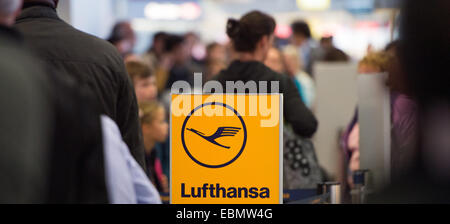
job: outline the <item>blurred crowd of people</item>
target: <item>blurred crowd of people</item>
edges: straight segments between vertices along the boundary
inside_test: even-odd
[[[228,19],[226,32],[230,40],[228,44],[207,43],[204,58],[196,57],[194,53],[201,40],[193,31],[182,35],[160,31],[153,35],[152,44],[143,55],[133,52],[136,42],[136,36],[129,21],[117,23],[106,41],[81,32],[61,20],[56,12],[59,0],[0,0],[0,99],[2,103],[0,159],[0,202],[25,203],[161,203],[160,194],[169,193],[170,161],[169,125],[167,121],[170,109],[170,92],[173,83],[181,80],[193,84],[193,73],[203,73],[203,81],[215,80],[223,84],[227,81],[280,81],[279,91],[284,94],[284,120],[301,138],[312,138],[319,124],[313,113],[316,99],[316,90],[313,70],[315,62],[351,62],[351,57],[333,45],[333,36],[325,36],[318,42],[312,38],[311,30],[305,21],[296,21],[291,26],[293,34],[288,45],[278,44],[274,34],[277,21],[271,16],[259,11],[252,11],[237,19]],[[388,73],[387,85],[391,93],[392,149],[391,167],[394,177],[406,177],[418,169],[417,162],[424,158],[422,143],[430,143],[430,134],[421,132],[420,126],[436,131],[426,121],[419,119],[419,115],[436,113],[445,118],[448,88],[441,83],[442,90],[429,91],[434,87],[420,75],[429,72],[421,66],[445,66],[448,61],[448,36],[441,36],[441,46],[429,50],[420,48],[427,37],[415,36],[410,25],[405,23],[403,32],[407,37],[405,42],[395,41],[379,52],[370,51],[358,64],[358,74],[373,74]],[[346,158],[349,176],[348,185],[352,185],[351,173],[359,169],[359,127],[357,111],[340,140]],[[438,95],[442,107],[430,109],[429,100]],[[405,8],[410,10],[407,18],[413,20],[417,9],[412,3]],[[446,154],[445,139],[443,135],[441,141],[445,146],[432,152]],[[433,26],[432,33],[444,32]],[[432,3],[439,5],[448,10],[448,4]],[[449,17],[439,9],[440,17]],[[443,70],[432,68],[435,75]],[[409,63],[415,63],[416,70],[412,70]],[[436,63],[428,58],[439,57]],[[448,22],[442,21],[442,26],[448,27]],[[433,80],[440,80],[440,76],[433,76]],[[447,126],[437,130],[448,130]],[[410,52],[413,47],[418,52]],[[443,168],[449,165],[439,164]]]

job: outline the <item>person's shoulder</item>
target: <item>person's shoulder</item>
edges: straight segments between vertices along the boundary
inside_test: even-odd
[[[227,78],[228,70],[228,69],[224,68],[226,69],[222,69],[218,74],[213,75],[211,79],[209,80],[212,81],[225,82]]]
[[[121,57],[120,56],[116,48],[112,44],[105,40],[93,35],[79,30],[73,27],[72,26],[72,30],[74,37],[79,43],[80,44],[84,44],[87,46],[92,47],[88,50],[93,51],[98,51],[104,54],[110,54],[117,57]]]
[[[65,47],[73,49],[74,55],[75,56],[77,52],[84,57],[92,59],[103,59],[106,57],[97,57],[100,55],[107,56],[108,59],[112,59],[114,60],[121,61],[122,59],[116,48],[112,44],[105,40],[76,28],[62,20],[58,20],[57,25],[54,25],[55,32],[60,33],[56,35],[67,43]]]
[[[283,75],[271,69],[261,62],[258,62],[254,61],[249,63],[249,70],[253,73],[252,76],[259,81],[283,81]]]
[[[302,82],[309,85],[310,84],[314,84],[314,81],[311,76],[307,73],[303,71],[300,71],[296,76],[297,79]]]
[[[63,59],[67,61],[80,61],[88,63],[107,64],[105,65],[116,64],[122,60],[120,55],[115,47],[107,41],[88,33],[81,31],[62,20],[58,19],[37,19],[33,20],[21,20],[17,22],[15,26],[23,33],[24,33],[27,41],[32,45],[34,41],[41,41],[43,46],[47,46],[52,45],[52,48],[46,49],[51,52],[61,52],[63,53],[57,56],[64,56]],[[40,29],[36,27],[48,27],[44,30]],[[42,39],[41,37],[50,37],[46,39]],[[66,53],[70,50],[70,54]]]
[[[282,82],[279,84],[282,85],[287,82],[290,78],[289,79],[288,75],[282,74],[275,71],[266,66],[264,66],[261,71],[261,75],[266,79],[276,81]]]
[[[417,111],[417,105],[414,99],[404,94],[398,94],[394,100],[393,110],[396,111],[401,114],[415,114]]]
[[[72,40],[74,51],[79,52],[75,55],[72,56],[76,59],[80,57],[82,58],[78,60],[86,60],[86,62],[109,67],[112,71],[120,73],[124,71],[123,63],[123,59],[116,47],[107,41],[95,36],[73,28],[74,37]]]

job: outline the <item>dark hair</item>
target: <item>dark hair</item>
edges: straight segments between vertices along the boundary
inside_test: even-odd
[[[344,52],[341,50],[334,47],[333,48],[326,50],[326,51],[323,57],[322,61],[329,62],[348,62],[350,59],[348,55]]]
[[[206,46],[206,52],[208,53],[212,51],[215,47],[221,46],[220,44],[216,42],[213,42],[209,44]]]
[[[106,40],[112,44],[115,44],[123,40],[128,38],[132,35],[133,35],[128,28],[128,27],[130,24],[129,22],[123,21],[115,24],[109,37],[109,38]]]
[[[263,36],[273,34],[276,26],[276,23],[273,17],[259,11],[253,11],[244,15],[239,21],[234,19],[229,19],[227,23],[227,28],[226,33],[231,39],[233,43],[234,49],[239,52],[253,52],[256,48],[257,42],[261,40]]]
[[[320,43],[331,43],[332,45],[334,37],[332,36],[325,36],[320,39]]]
[[[176,47],[180,46],[184,42],[184,38],[182,36],[176,35],[168,35],[166,39],[165,40],[165,45],[164,50],[165,52],[169,52],[173,51]]]
[[[311,32],[309,26],[306,22],[302,21],[294,21],[296,22],[292,23],[291,28],[294,34],[298,34],[303,35],[308,38],[311,38]]]
[[[59,1],[60,0],[24,0],[23,3],[23,9],[36,5],[36,3],[43,4],[56,9],[58,5]]]
[[[165,38],[169,35],[168,34],[162,31],[158,31],[160,32],[155,33],[153,37],[153,40],[156,40],[161,38]]]
[[[158,31],[160,32],[155,33],[153,37],[153,41],[152,39],[153,44],[148,48],[147,52],[150,52],[154,50],[154,45],[153,45],[158,39],[164,41],[164,44],[162,45],[165,45],[165,42],[168,36],[168,34],[162,31]]]
[[[396,51],[398,48],[400,44],[400,41],[399,40],[395,40],[387,44],[384,50],[385,51],[387,52],[392,51]]]

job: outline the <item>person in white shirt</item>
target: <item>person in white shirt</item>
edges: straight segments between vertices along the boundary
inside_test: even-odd
[[[111,204],[161,204],[160,195],[154,186],[150,181],[144,171],[135,160],[130,153],[127,145],[123,140],[119,129],[115,122],[109,117],[102,115],[101,120],[102,124],[104,148],[106,181],[108,192],[109,200]]]

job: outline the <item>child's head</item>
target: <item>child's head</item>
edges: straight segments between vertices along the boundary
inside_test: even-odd
[[[284,61],[285,59],[287,73],[292,76],[295,76],[298,72],[302,70],[302,65],[299,57],[297,48],[291,44],[283,49]]]
[[[280,74],[284,74],[285,72],[285,67],[283,55],[281,51],[277,48],[275,47],[271,47],[268,52],[267,56],[264,62],[265,65],[270,68],[274,71]]]
[[[156,81],[155,77],[148,66],[144,63],[139,61],[130,61],[126,63],[126,68],[129,75],[133,83],[135,90],[138,103],[139,102],[151,102],[156,100],[157,96],[157,92]]]
[[[140,109],[139,114],[143,135],[144,138],[153,142],[163,142],[167,139],[168,133],[168,125],[166,119],[165,109],[164,109],[163,105],[155,101],[156,102],[144,102],[139,105]]]
[[[387,72],[388,70],[391,57],[385,52],[373,52],[375,53],[370,53],[363,58],[360,62],[358,68],[358,73],[361,74],[367,74],[378,73]]]

